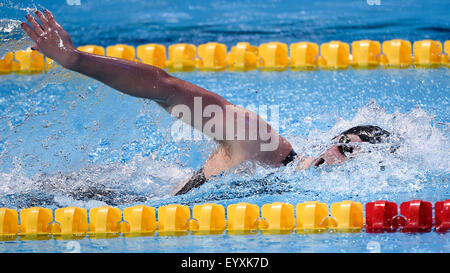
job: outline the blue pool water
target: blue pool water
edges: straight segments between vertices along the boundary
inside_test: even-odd
[[[171,135],[173,119],[154,103],[124,95],[100,83],[73,72],[58,68],[50,73],[32,75],[0,74],[0,206],[18,209],[34,206],[42,206],[54,209],[66,206],[92,207],[111,205],[123,208],[136,204],[145,204],[157,207],[172,203],[190,205],[212,202],[226,206],[238,202],[249,202],[259,205],[279,201],[294,204],[314,200],[329,204],[344,200],[352,200],[364,203],[381,199],[398,202],[419,199],[434,202],[450,198],[449,179],[449,72],[448,68],[428,69],[392,69],[292,72],[207,73],[203,72],[179,73],[175,75],[221,95],[231,102],[245,107],[267,105],[277,106],[279,119],[279,132],[291,142],[298,153],[316,155],[322,151],[332,137],[349,127],[361,124],[378,125],[391,132],[400,146],[394,155],[380,147],[340,166],[329,166],[300,172],[288,167],[275,170],[257,166],[239,174],[232,173],[216,178],[185,195],[173,197],[168,194],[177,184],[199,168],[216,146],[211,140],[177,141]],[[240,41],[248,41],[255,45],[274,40],[289,43],[305,40],[319,43],[335,40],[350,42],[360,39],[385,40],[399,38],[410,40],[433,39],[443,41],[450,39],[449,19],[450,3],[437,1],[381,1],[381,5],[368,5],[366,1],[239,1],[130,1],[116,0],[107,2],[81,0],[81,5],[69,5],[72,1],[10,1],[0,0],[0,54],[29,47],[31,43],[18,26],[27,11],[42,7],[50,9],[71,35],[76,45],[95,44],[106,46],[118,43],[126,43],[134,46],[151,42],[167,45],[180,42],[199,44],[211,41],[223,42],[229,47]],[[383,252],[450,252],[450,235],[433,232],[422,234],[390,234],[342,233],[232,236],[228,235],[167,237],[163,236],[99,239],[85,238],[77,241],[80,252],[369,252],[378,249]],[[61,240],[30,241],[17,239],[0,243],[0,252],[65,252],[73,250],[73,242]],[[275,113],[268,112],[268,121],[275,120]]]

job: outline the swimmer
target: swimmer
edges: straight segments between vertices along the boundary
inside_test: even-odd
[[[218,148],[208,158],[201,169],[194,174],[191,178],[178,186],[173,193],[176,195],[183,194],[203,184],[210,178],[225,172],[246,161],[250,161],[265,166],[276,167],[285,166],[298,158],[298,169],[304,169],[325,164],[330,165],[339,164],[348,160],[356,154],[359,148],[352,146],[348,143],[355,142],[379,143],[390,134],[379,127],[369,125],[353,127],[340,134],[333,139],[336,143],[316,158],[306,157],[300,157],[293,149],[292,145],[275,131],[268,123],[255,113],[231,103],[220,96],[196,85],[170,75],[162,69],[149,65],[133,61],[81,52],[75,48],[69,35],[57,22],[49,10],[35,12],[39,22],[31,15],[27,14],[26,18],[29,24],[24,22],[20,25],[35,43],[31,49],[37,50],[66,68],[80,73],[97,80],[121,92],[133,96],[152,100],[173,115],[174,109],[181,105],[194,113],[198,112],[203,113],[207,109],[214,107],[226,113],[232,111],[231,120],[219,115],[201,116],[200,120],[195,117],[175,116],[211,138],[218,144]],[[205,126],[209,126],[212,121],[221,126],[213,131],[204,131]],[[244,134],[234,130],[244,123]],[[256,136],[249,133],[251,128],[258,128]]]

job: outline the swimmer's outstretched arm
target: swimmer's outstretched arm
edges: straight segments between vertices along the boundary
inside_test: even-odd
[[[67,69],[73,70],[98,80],[115,89],[132,96],[151,99],[157,102],[167,110],[174,105],[183,104],[193,110],[194,104],[193,97],[197,96],[202,97],[203,107],[212,104],[222,107],[230,103],[218,95],[186,81],[173,77],[163,70],[157,67],[136,62],[115,58],[90,54],[76,50],[67,32],[59,25],[50,11],[46,10],[42,13],[41,11],[36,11],[36,16],[40,19],[40,25],[32,15],[25,16],[32,27],[25,23],[20,24],[22,27],[36,44],[31,48],[38,50],[48,57],[54,60]]]
[[[40,21],[40,25],[31,14],[26,16],[30,25],[22,22],[22,27],[36,44],[32,47],[66,68],[83,74],[98,80],[115,89],[132,96],[151,99],[155,101],[170,113],[176,105],[186,106],[194,115],[199,109],[202,114],[204,109],[209,106],[218,106],[225,114],[229,108],[242,116],[240,119],[246,127],[245,133],[251,124],[258,124],[258,128],[267,128],[266,137],[262,138],[259,132],[256,141],[235,140],[234,127],[239,125],[237,116],[229,122],[224,116],[216,115],[212,116],[202,115],[201,122],[195,122],[196,118],[182,117],[184,122],[212,137],[217,137],[211,132],[202,130],[207,122],[213,118],[222,123],[222,135],[226,135],[227,128],[231,128],[233,134],[230,139],[222,138],[222,140],[215,138],[221,145],[217,151],[208,160],[203,167],[207,179],[248,159],[260,160],[266,164],[272,164],[279,165],[286,156],[292,149],[291,145],[279,135],[257,114],[232,104],[220,96],[196,85],[172,76],[163,70],[153,66],[131,61],[86,53],[76,50],[69,35],[56,21],[49,11],[45,9],[44,14],[36,10],[36,15]],[[261,143],[265,143],[269,140],[276,145],[275,150],[266,152],[261,150]],[[201,99],[200,110],[194,102],[196,97]]]

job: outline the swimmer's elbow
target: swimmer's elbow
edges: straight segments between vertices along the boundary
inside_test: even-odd
[[[141,89],[141,93],[140,97],[151,99],[159,103],[165,103],[168,97],[167,95],[167,91],[170,85],[170,78],[174,78],[168,74],[168,73],[161,69],[157,68],[156,70],[152,69],[144,72],[140,77],[139,86],[137,86],[137,89]],[[155,66],[151,68],[156,68]]]

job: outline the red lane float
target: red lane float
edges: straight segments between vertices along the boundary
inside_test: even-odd
[[[398,221],[396,221],[396,217],[398,213],[397,203],[383,200],[379,200],[374,202],[370,202],[366,204],[366,230],[368,233],[389,232],[393,232],[397,229],[398,225]]]
[[[406,218],[406,225],[400,230],[403,232],[430,232],[433,224],[432,203],[420,200],[413,200],[411,201],[401,203],[400,208],[400,214]]]
[[[446,199],[448,200],[437,202],[435,204],[435,228],[437,232],[444,232],[450,230],[450,199]]]

